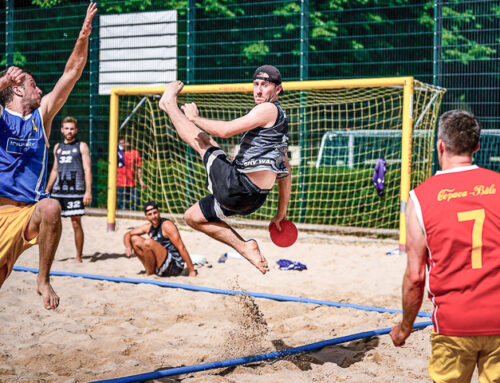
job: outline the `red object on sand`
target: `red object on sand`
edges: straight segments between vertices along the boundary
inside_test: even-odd
[[[269,228],[270,235],[271,239],[277,246],[284,247],[288,247],[294,244],[298,236],[298,231],[295,225],[292,221],[285,220],[280,221],[281,231],[279,231],[274,223],[270,223]]]

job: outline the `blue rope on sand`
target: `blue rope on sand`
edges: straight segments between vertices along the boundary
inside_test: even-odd
[[[164,287],[183,289],[193,291],[227,295],[248,295],[256,298],[269,299],[279,301],[307,303],[342,308],[352,308],[365,311],[372,311],[382,313],[402,313],[402,310],[368,306],[313,299],[256,292],[219,289],[215,288],[153,280],[128,278],[87,274],[69,272],[51,271],[50,276],[58,276],[79,277],[89,279],[116,282],[138,284],[149,284]],[[12,270],[27,272],[38,273],[38,269],[16,266]],[[417,317],[430,318],[433,314],[424,312],[418,312]]]
[[[217,368],[225,368],[261,361],[280,358],[295,354],[312,351],[329,346],[365,338],[387,334],[390,332],[391,328],[384,328],[382,329],[374,330],[331,339],[289,349],[251,356],[212,362],[189,366],[179,367],[140,374],[106,380],[96,381],[91,383],[125,383],[142,382],[153,379],[195,372]],[[413,329],[421,329],[433,324],[430,322],[425,322],[415,323]]]

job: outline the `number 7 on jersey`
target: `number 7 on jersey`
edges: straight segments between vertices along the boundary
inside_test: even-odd
[[[485,209],[479,209],[477,210],[473,210],[461,212],[457,212],[458,221],[461,222],[473,220],[474,222],[472,233],[472,248],[471,261],[473,269],[478,269],[482,268],[482,236],[483,226],[485,218]]]

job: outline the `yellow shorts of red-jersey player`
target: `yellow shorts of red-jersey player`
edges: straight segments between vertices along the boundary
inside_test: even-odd
[[[484,336],[470,336],[466,337],[450,336],[441,335],[434,332],[431,335],[431,341],[432,351],[428,366],[428,371],[430,376],[434,382],[439,383],[443,382],[450,383],[461,383],[470,382],[476,365],[478,369],[479,383],[485,383],[500,382],[500,335]]]

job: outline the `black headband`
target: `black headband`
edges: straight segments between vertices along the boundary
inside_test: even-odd
[[[258,79],[261,80],[276,83],[274,84],[278,85],[280,84],[274,81],[268,77],[260,76],[256,76],[255,75],[254,80]]]
[[[281,74],[279,70],[275,67],[271,65],[263,65],[256,69],[253,75],[253,79],[259,79],[275,83],[276,85],[280,85],[282,81]],[[264,78],[258,75],[262,73],[268,75],[268,77]]]
[[[153,201],[150,201],[146,203],[144,207],[144,212],[146,213],[152,210],[157,209],[158,209],[158,205]]]

